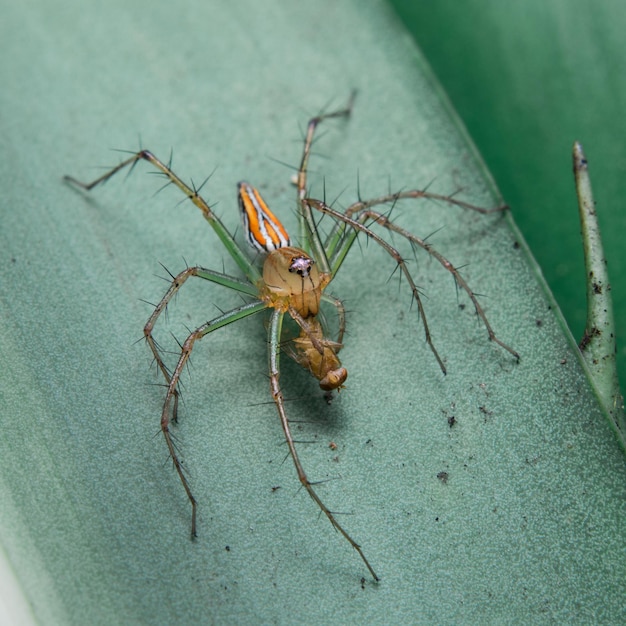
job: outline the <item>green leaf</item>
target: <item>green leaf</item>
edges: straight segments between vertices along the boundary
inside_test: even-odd
[[[194,2],[35,2],[4,6],[0,37],[6,47],[0,67],[2,117],[0,323],[2,437],[0,445],[0,540],[21,599],[2,585],[3,602],[14,621],[53,623],[332,623],[536,621],[621,622],[626,614],[623,600],[626,472],[621,448],[585,374],[580,355],[510,215],[479,216],[437,203],[403,204],[392,216],[445,254],[479,294],[497,335],[522,354],[520,364],[491,342],[447,272],[424,254],[410,264],[423,291],[433,339],[449,370],[444,378],[426,345],[405,284],[396,285],[392,262],[371,244],[354,249],[330,289],[351,311],[343,360],[350,373],[346,390],[328,407],[313,379],[287,362],[282,379],[297,439],[316,442],[300,446],[303,464],[324,498],[359,543],[383,580],[374,585],[357,556],[302,491],[286,454],[267,383],[265,328],[255,317],[219,331],[195,348],[175,436],[199,504],[198,540],[189,541],[190,506],[168,459],[157,421],[164,392],[141,339],[143,323],[166,288],[160,263],[175,273],[189,263],[236,272],[200,213],[171,189],[153,195],[163,182],[141,167],[87,196],[61,183],[64,173],[88,180],[121,157],[108,148],[136,149],[138,133],[144,145],[166,160],[173,145],[175,171],[198,184],[216,168],[204,191],[229,227],[237,228],[236,183],[243,178],[258,186],[273,209],[293,228],[294,192],[285,163],[298,163],[302,125],[329,100],[340,106],[353,88],[360,90],[351,121],[328,124],[312,162],[312,194],[348,203],[360,194],[365,198],[393,189],[426,186],[445,194],[461,188],[464,199],[486,207],[499,204],[494,185],[435,79],[398,20],[385,3]],[[160,339],[175,351],[169,330],[179,336],[241,300],[228,290],[190,282],[174,303]]]
[[[586,323],[585,271],[569,161],[570,147],[575,140],[582,142],[593,169],[594,190],[611,280],[618,345],[617,364],[623,389],[626,385],[626,257],[623,253],[623,234],[626,224],[623,208],[623,181],[625,168],[620,130],[623,126],[623,103],[626,98],[626,74],[621,69],[621,60],[626,57],[626,3],[610,0],[528,0],[510,4],[495,0],[440,0],[435,3],[391,0],[419,44],[472,136],[507,201],[514,207],[515,219],[536,257],[575,337],[581,341]]]

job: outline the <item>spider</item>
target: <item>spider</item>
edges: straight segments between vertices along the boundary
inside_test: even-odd
[[[89,184],[65,175],[64,180],[88,192],[128,166],[129,174],[140,159],[147,161],[172,184],[179,188],[201,212],[245,277],[239,278],[198,266],[187,268],[176,276],[144,326],[145,339],[166,382],[167,389],[160,418],[160,426],[172,461],[191,505],[191,536],[196,537],[197,502],[192,492],[173,441],[169,424],[177,420],[180,378],[196,342],[215,330],[269,309],[268,343],[270,391],[278,413],[288,448],[301,484],[333,526],[357,552],[375,581],[379,578],[360,546],[343,527],[318,495],[302,466],[291,431],[280,383],[279,357],[282,350],[317,379],[322,390],[328,394],[343,387],[348,375],[338,356],[343,341],[346,313],[343,303],[325,292],[360,233],[382,247],[394,260],[409,286],[424,329],[425,339],[444,375],[447,370],[433,343],[420,294],[404,258],[385,238],[370,228],[374,224],[407,240],[413,248],[422,248],[451,273],[458,286],[468,295],[491,340],[518,359],[518,353],[498,338],[492,329],[476,296],[456,268],[427,242],[397,225],[376,208],[406,199],[432,199],[484,214],[505,210],[505,206],[484,209],[453,198],[418,189],[389,194],[367,201],[359,200],[342,212],[317,199],[307,197],[307,170],[316,129],[325,119],[350,117],[354,100],[354,92],[345,108],[320,114],[309,121],[304,139],[304,146],[295,182],[297,189],[297,207],[302,247],[293,246],[285,229],[269,208],[256,188],[246,182],[238,183],[238,199],[247,240],[263,261],[262,266],[242,248],[200,194],[202,186],[188,185],[171,170],[171,160],[167,165],[143,148]],[[177,364],[172,371],[166,365],[153,334],[156,322],[174,296],[190,277],[198,277],[235,291],[250,299],[247,303],[225,312],[194,329],[182,344]],[[338,320],[338,332],[335,338],[328,337],[320,310],[321,301],[335,308]],[[314,216],[315,212],[332,217],[333,225],[323,242]],[[289,338],[283,326],[286,315],[299,327],[299,336]]]

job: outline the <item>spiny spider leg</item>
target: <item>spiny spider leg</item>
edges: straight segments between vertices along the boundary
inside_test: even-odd
[[[366,202],[360,201],[346,208],[345,215],[365,225],[368,220],[378,224],[393,232],[397,233],[415,245],[423,249],[440,263],[447,270],[452,274],[457,284],[466,292],[475,308],[477,314],[485,326],[490,340],[499,345],[519,360],[519,354],[513,349],[497,337],[474,293],[455,266],[451,263],[429,243],[391,221],[387,215],[373,209],[370,207],[408,198],[425,198],[443,201],[463,208],[485,214],[500,212],[509,208],[506,204],[490,209],[485,209],[450,197],[417,190],[383,196]],[[350,233],[346,234],[345,238],[355,234],[355,230]],[[343,256],[337,259],[339,266],[343,260]],[[346,244],[348,250],[350,244]]]
[[[297,176],[297,196],[299,209],[300,227],[300,240],[306,251],[311,251],[320,265],[321,271],[327,273],[329,272],[327,253],[323,246],[317,230],[317,226],[309,206],[303,202],[307,194],[306,188],[307,180],[307,169],[315,132],[319,124],[329,118],[350,117],[357,91],[353,91],[347,104],[343,109],[319,115],[309,120],[305,137],[302,156]],[[308,249],[310,243],[311,250]]]
[[[349,217],[354,217],[354,214],[371,207],[397,201],[401,199],[427,199],[443,201],[443,202],[483,214],[490,214],[504,211],[508,209],[508,205],[501,205],[496,207],[488,208],[480,207],[464,201],[454,198],[454,196],[446,196],[424,190],[410,190],[402,192],[397,192],[366,201],[360,201],[353,204],[345,210],[345,214]]]
[[[258,296],[258,290],[247,282],[238,279],[203,267],[196,266],[187,268],[174,277],[169,288],[155,308],[145,325],[143,330],[145,338],[154,356],[155,362],[165,378],[168,386],[171,380],[170,373],[163,360],[156,342],[153,337],[153,329],[158,318],[166,309],[169,303],[189,277],[198,277],[254,297]],[[174,392],[175,400],[172,414],[175,422],[177,420],[178,394],[177,388]]]
[[[197,501],[193,495],[179,459],[169,429],[170,421],[174,418],[173,411],[176,407],[178,396],[178,387],[181,375],[190,356],[195,342],[217,329],[266,309],[266,304],[260,301],[256,301],[231,310],[202,325],[189,334],[181,348],[181,353],[177,364],[170,377],[160,421],[161,429],[165,438],[169,453],[192,507],[191,537],[196,537],[196,519]],[[170,410],[171,399],[174,398],[174,409]]]
[[[471,204],[453,197],[435,193],[424,190],[415,189],[385,195],[366,201],[359,200],[348,207],[342,214],[359,222],[361,213],[372,207],[388,204],[394,205],[397,201],[405,199],[427,199],[444,203],[483,214],[489,214],[507,211],[509,207],[504,204],[488,209]],[[345,239],[349,234],[350,229],[347,229],[347,223],[343,220],[336,220],[326,240],[325,249],[329,258],[333,257],[337,248],[341,248]]]
[[[374,579],[379,582],[378,577],[363,552],[360,546],[347,532],[341,525],[319,497],[308,478],[299,459],[285,409],[283,396],[279,381],[280,375],[279,363],[281,330],[284,314],[275,308],[272,312],[268,333],[269,341],[269,364],[271,392],[278,411],[287,444],[297,472],[299,480],[310,496],[329,520],[333,526],[350,544],[358,553]]]
[[[107,181],[117,173],[128,166],[132,169],[140,159],[146,160],[159,170],[169,181],[180,189],[201,211],[204,217],[212,227],[234,260],[249,280],[254,284],[260,279],[260,273],[258,269],[239,246],[231,234],[200,194],[198,189],[188,185],[179,178],[175,173],[148,150],[141,150],[95,180],[90,183],[84,183],[71,176],[64,176],[64,180],[78,187],[89,191],[95,187]]]
[[[453,275],[455,281],[467,294],[471,300],[477,314],[482,321],[489,335],[489,339],[497,344],[514,356],[519,361],[519,353],[498,338],[492,328],[483,309],[477,300],[476,296],[455,266],[449,261],[430,244],[405,229],[398,226],[389,220],[387,216],[371,209],[368,209],[359,213],[359,221],[365,221],[370,219],[374,222],[400,235],[424,250],[435,259],[448,271]]]
[[[310,119],[307,126],[307,130],[304,142],[303,152],[298,173],[297,182],[298,198],[303,201],[306,195],[307,171],[314,135],[318,125],[323,121],[328,119],[342,117],[348,117],[351,115],[354,102],[356,95],[356,91],[353,91],[347,104],[344,108],[328,113],[322,113]]]
[[[488,332],[489,338],[509,352],[519,361],[519,354],[502,341],[497,338],[473,292],[454,266],[422,239],[397,226],[389,220],[387,216],[370,209],[362,210],[358,215],[358,219],[351,218],[327,205],[321,201],[313,199],[305,199],[302,203],[310,205],[320,212],[329,215],[351,227],[351,232],[344,239],[332,260],[332,273],[336,273],[359,232],[363,232],[387,251],[397,263],[408,282],[418,307],[425,333],[426,341],[434,355],[443,373],[446,374],[446,368],[433,343],[418,289],[401,254],[385,240],[370,229],[365,223],[369,218],[384,227],[405,237],[412,243],[424,249],[448,270],[452,273],[458,283],[468,294]]]
[[[325,213],[343,221],[354,229],[354,238],[345,243],[345,253],[342,257],[341,262],[355,238],[358,231],[364,232],[388,252],[394,259],[404,275],[409,285],[418,308],[425,334],[425,339],[437,361],[443,373],[447,373],[445,366],[433,343],[425,312],[417,286],[414,281],[403,258],[397,250],[381,237],[359,222],[351,218],[347,218],[344,214],[331,208],[323,202],[315,199],[308,198],[303,200],[303,204],[307,206],[312,206],[321,213]],[[333,272],[335,274],[340,264],[339,262]]]

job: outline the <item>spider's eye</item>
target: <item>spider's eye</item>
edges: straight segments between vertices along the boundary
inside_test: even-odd
[[[306,256],[296,256],[292,261],[289,267],[289,272],[296,273],[301,276],[305,277],[309,276],[310,271],[314,263],[314,262],[310,257]]]

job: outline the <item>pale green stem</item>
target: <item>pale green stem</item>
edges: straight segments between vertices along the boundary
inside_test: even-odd
[[[587,317],[585,333],[579,347],[589,369],[597,396],[601,404],[610,417],[618,432],[622,445],[626,446],[626,419],[624,413],[623,397],[620,390],[616,365],[616,351],[615,328],[609,278],[589,176],[587,162],[580,142],[575,142],[573,149],[573,163],[578,199],[585,261],[587,288]]]

